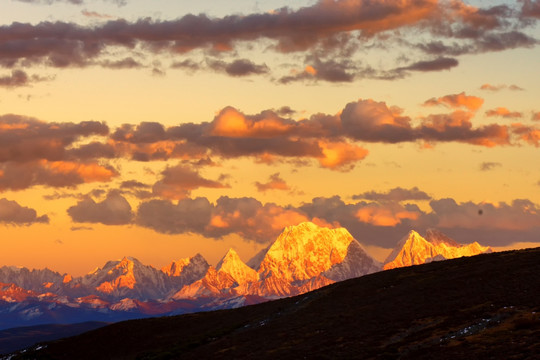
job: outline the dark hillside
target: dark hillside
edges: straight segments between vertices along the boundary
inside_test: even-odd
[[[342,282],[299,296],[238,309],[123,322],[104,327],[72,338],[50,343],[39,351],[27,353],[16,358],[65,359],[167,359],[171,358],[194,359],[218,358],[294,359],[305,358],[418,359],[538,359],[540,354],[540,248],[482,255],[386,271]]]

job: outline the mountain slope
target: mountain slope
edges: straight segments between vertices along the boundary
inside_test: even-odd
[[[132,321],[114,324],[79,336],[51,343],[37,351],[31,351],[13,358],[85,359],[108,358],[126,359],[143,358],[221,359],[240,358],[274,359],[321,358],[347,359],[354,358],[377,359],[534,359],[540,352],[540,313],[538,277],[540,270],[540,248],[468,257],[381,272],[337,283],[310,293],[232,310],[192,314],[181,316]]]
[[[457,243],[439,231],[429,230],[428,231],[425,239],[415,231],[410,231],[408,235],[401,240],[386,260],[383,269],[386,270],[401,267],[423,264],[435,260],[451,259],[466,256],[472,256],[487,252],[491,252],[491,248],[482,246],[476,242],[468,245],[462,245]]]

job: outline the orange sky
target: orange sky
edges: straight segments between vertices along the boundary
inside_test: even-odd
[[[72,3],[68,1],[13,1],[8,3],[0,16],[0,233],[2,244],[0,264],[52,269],[80,276],[111,259],[132,256],[157,267],[200,252],[213,265],[233,246],[245,261],[269,244],[285,226],[308,220],[331,226],[344,226],[380,261],[410,229],[438,228],[462,244],[475,241],[501,249],[540,244],[540,170],[535,161],[540,143],[540,83],[535,71],[540,53],[538,46],[540,2],[424,1],[297,1],[293,7],[286,1],[199,1],[195,4],[160,0],[149,3],[132,0]]]

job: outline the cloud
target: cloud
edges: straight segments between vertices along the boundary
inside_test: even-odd
[[[230,63],[219,60],[208,61],[209,67],[215,71],[224,72],[231,76],[238,77],[253,75],[258,75],[265,74],[269,72],[269,68],[264,64],[260,65],[256,64],[250,60],[246,59],[237,59]]]
[[[532,126],[528,126],[518,123],[514,123],[516,124],[512,124],[512,132],[520,137],[519,139],[536,147],[540,147],[540,128]]]
[[[102,202],[97,202],[89,197],[80,201],[75,205],[69,208],[67,212],[74,222],[83,223],[99,223],[107,225],[123,225],[131,223],[134,214],[128,201],[121,195],[115,192],[110,192]]]
[[[150,228],[161,233],[171,234],[194,233],[203,234],[206,227],[210,222],[213,205],[205,198],[200,198],[192,199],[186,198],[179,201],[175,204],[168,200],[151,200],[147,202],[142,202],[137,211],[136,223],[140,226]]]
[[[86,17],[100,19],[113,19],[114,17],[110,15],[106,14],[99,13],[94,11],[90,11],[85,9],[81,11],[82,15],[83,15]]]
[[[403,208],[397,203],[383,205],[375,203],[371,203],[361,207],[356,211],[355,216],[360,222],[370,224],[376,226],[388,227],[388,226],[392,227],[402,223],[403,219],[416,220],[420,217],[421,213]]]
[[[195,15],[189,14],[173,20],[166,21],[142,18],[132,22],[122,19],[108,19],[107,15],[84,10],[83,15],[106,20],[88,27],[59,21],[34,24],[15,23],[0,27],[3,36],[0,40],[0,63],[5,67],[40,64],[55,67],[112,66],[106,59],[113,51],[121,58],[132,58],[136,53],[148,58],[166,54],[186,54],[197,51],[196,56],[227,52],[235,55],[255,44],[262,44],[266,50],[282,53],[300,52],[319,59],[319,63],[313,62],[299,73],[280,77],[283,83],[310,78],[333,82],[349,82],[363,75],[370,76],[371,66],[356,67],[362,52],[373,48],[371,41],[378,36],[386,44],[397,44],[420,60],[414,60],[398,73],[394,72],[390,77],[402,76],[407,71],[434,71],[447,70],[458,65],[457,56],[462,54],[504,50],[510,48],[536,46],[537,40],[519,31],[527,25],[512,8],[504,5],[488,8],[479,8],[467,5],[461,1],[413,0],[389,0],[382,2],[359,0],[334,1],[320,0],[311,5],[294,9],[284,7],[270,12],[213,17],[203,14]],[[254,74],[265,74],[270,71],[265,65],[257,65],[245,57],[228,63],[218,61],[211,65],[232,76],[244,76]],[[172,65],[193,71],[201,65],[190,58]],[[525,1],[522,14],[528,16],[535,14],[537,2]],[[82,4],[84,0],[19,0],[37,3],[53,3],[62,2]],[[411,44],[407,39],[416,38],[419,31],[427,37],[419,44]],[[437,56],[429,60],[422,60],[417,51]],[[124,1],[112,1],[120,6]],[[125,63],[120,68],[127,68]]]
[[[532,119],[534,121],[540,121],[540,112],[535,112],[534,114],[533,112]]]
[[[33,83],[52,80],[52,77],[42,77],[34,74],[30,76],[23,70],[16,69],[11,71],[11,75],[0,76],[0,87],[12,88],[19,87],[28,86]]]
[[[264,192],[270,190],[281,190],[286,191],[290,190],[290,189],[289,185],[285,182],[285,180],[280,177],[280,173],[279,172],[271,175],[266,183],[256,182],[255,183],[256,187],[259,192]]]
[[[423,72],[434,71],[448,70],[459,65],[459,61],[453,58],[440,57],[433,60],[424,61],[420,61],[403,68],[399,68],[398,71],[403,70],[419,71]]]
[[[33,118],[16,115],[0,115],[0,162],[11,161],[21,162],[42,159],[53,161],[62,160],[67,160],[67,148],[74,145],[79,140],[93,136],[104,136],[108,134],[109,130],[108,126],[104,123],[95,121],[85,121],[78,123],[73,123],[67,122],[63,123],[45,122]]]
[[[522,16],[526,17],[539,18],[540,18],[540,1],[536,0],[518,0],[523,3],[522,8]]]
[[[393,201],[398,202],[407,201],[430,200],[431,196],[416,187],[409,189],[405,189],[400,187],[396,187],[384,193],[380,192],[370,191],[359,194],[352,197],[355,200],[361,200],[386,201]]]
[[[318,57],[310,56],[305,61],[309,63],[304,69],[304,70],[295,74],[281,77],[278,82],[282,84],[286,84],[297,81],[316,81],[320,80],[335,83],[352,82],[359,73],[358,68],[352,61],[345,59],[339,59],[323,60]]]
[[[312,221],[333,226],[342,226],[348,229],[355,238],[365,244],[389,248],[393,246],[412,229],[423,232],[430,228],[437,228],[454,237],[458,242],[467,243],[479,241],[485,245],[499,246],[517,241],[534,241],[540,229],[540,206],[528,200],[514,200],[510,204],[502,202],[497,204],[465,202],[460,204],[453,199],[431,199],[428,209],[422,210],[416,204],[405,203],[402,196],[395,200],[388,197],[392,190],[385,193],[368,192],[365,194],[376,194],[377,200],[346,203],[338,196],[326,198],[319,197],[298,207],[290,206],[283,206],[271,203],[264,204],[253,198],[239,198],[221,197],[213,204],[205,198],[184,198],[175,203],[169,200],[150,200],[140,204],[135,221],[139,226],[146,227],[162,233],[172,234],[193,233],[210,238],[218,239],[230,234],[236,234],[245,240],[266,243],[273,241],[286,226],[298,224],[303,221]],[[410,197],[420,197],[415,190]]]
[[[0,190],[21,190],[40,185],[51,187],[74,187],[80,184],[95,182],[108,182],[120,174],[113,167],[90,162],[88,163],[61,161],[53,161],[41,160],[21,163],[10,162],[0,163]]]
[[[368,155],[368,150],[357,142],[380,143],[397,143],[422,141],[431,144],[442,142],[458,142],[489,147],[512,144],[514,134],[507,125],[490,124],[474,127],[472,121],[475,114],[471,111],[456,110],[450,113],[429,115],[414,123],[411,118],[403,114],[404,110],[370,99],[360,99],[349,103],[335,115],[319,113],[298,121],[280,114],[273,110],[265,110],[253,115],[246,114],[236,108],[228,106],[219,111],[212,121],[200,123],[185,123],[167,128],[157,122],[144,122],[138,125],[125,124],[114,130],[107,145],[89,152],[104,157],[109,153],[131,158],[138,161],[177,159],[194,162],[203,161],[217,157],[224,159],[246,157],[262,163],[277,163],[285,161],[317,162],[321,167],[339,171],[348,171]],[[453,108],[477,109],[482,104],[483,99],[462,93],[428,100],[428,103],[441,104]]]
[[[152,186],[152,194],[165,198],[179,200],[188,196],[192,190],[202,187],[211,188],[225,188],[229,186],[216,181],[203,178],[199,173],[188,167],[180,164],[175,166],[166,168],[162,173],[162,178]]]
[[[100,62],[100,65],[105,68],[114,69],[132,69],[141,68],[145,66],[131,57],[127,57],[123,59],[111,61],[112,60],[104,60]]]
[[[492,170],[497,167],[501,167],[502,165],[501,163],[495,162],[483,162],[480,166],[480,170],[483,171],[488,171]]]
[[[438,218],[438,226],[445,228],[473,228],[494,229],[519,230],[535,228],[539,228],[540,212],[540,208],[529,200],[518,199],[509,204],[502,202],[497,204],[468,202],[458,203],[453,199],[440,199],[429,202],[431,207]],[[482,209],[482,215],[479,215],[478,209]]]
[[[121,189],[147,189],[151,188],[151,186],[147,184],[140,182],[136,180],[126,180],[128,181],[123,181],[120,186]]]
[[[8,200],[4,198],[0,198],[0,223],[8,224],[13,225],[26,225],[26,226],[38,223],[49,223],[49,218],[47,215],[37,216],[37,212],[33,209],[19,205],[17,202]]]
[[[500,85],[496,85],[486,84],[488,83],[481,85],[480,89],[483,90],[496,92],[501,90],[506,89],[514,91],[523,91],[524,89],[516,85],[503,85],[505,84]]]
[[[197,233],[207,237],[220,238],[229,234],[236,233],[246,240],[266,243],[274,239],[282,231],[285,226],[292,225],[308,220],[306,216],[293,209],[285,208],[271,203],[263,204],[253,198],[238,198],[220,197],[215,204],[211,204],[206,198],[186,199],[179,200],[176,204],[166,200],[152,200],[141,204],[138,210],[136,222],[141,226],[151,228],[159,232],[168,234]]]
[[[499,107],[494,109],[490,109],[485,112],[486,116],[491,117],[495,117],[497,116],[505,118],[520,118],[524,115],[520,112],[513,112],[504,107]]]
[[[474,96],[466,95],[464,91],[463,93],[448,95],[437,98],[432,98],[428,100],[424,103],[424,106],[429,106],[444,105],[452,109],[465,108],[469,110],[474,111],[478,110],[483,104],[484,100],[481,98]]]

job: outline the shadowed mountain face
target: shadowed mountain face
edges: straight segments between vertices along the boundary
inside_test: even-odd
[[[540,352],[540,289],[538,277],[540,270],[540,248],[525,250],[481,255],[380,272],[341,282],[301,295],[237,309],[116,323],[72,338],[58,341],[14,357],[14,359],[89,359],[108,358],[123,359],[146,358],[218,359],[242,358],[275,359],[319,358],[406,359],[534,359]]]

